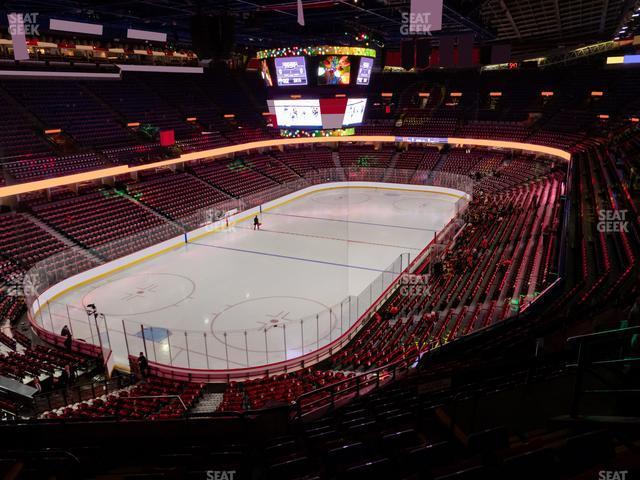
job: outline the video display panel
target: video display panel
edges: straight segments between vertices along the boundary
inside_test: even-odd
[[[278,126],[287,127],[322,127],[322,119],[320,109],[320,103],[319,99],[300,99],[296,100],[273,100],[276,116]]]
[[[318,66],[318,85],[347,85],[350,83],[351,61],[349,56],[330,55],[320,59]]]
[[[348,98],[345,114],[343,121],[343,125],[346,126],[358,124],[362,123],[366,106],[367,99],[363,98]]]
[[[291,57],[275,58],[275,63],[277,78],[277,82],[278,86],[307,85],[307,78],[305,58],[301,56],[297,57]]]
[[[267,61],[268,60],[261,60],[261,76],[267,87],[271,87],[273,86],[273,82],[269,71],[269,67]]]
[[[372,58],[362,57],[360,61],[356,83],[358,85],[368,85],[370,81],[370,78],[374,62]]]

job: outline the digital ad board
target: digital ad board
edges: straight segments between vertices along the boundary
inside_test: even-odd
[[[362,124],[367,103],[367,98],[323,99],[313,98],[315,99],[281,99],[269,100],[270,112],[275,115],[278,127],[315,128],[337,128]]]
[[[329,55],[320,59],[317,70],[318,80],[318,85],[349,85],[350,81],[351,63],[350,57],[345,55]]]
[[[307,100],[302,99],[298,100],[273,100],[277,122],[279,126],[288,127],[322,127],[322,120],[320,112],[320,103],[319,99],[311,99]]]
[[[344,126],[349,126],[358,124],[362,123],[367,102],[367,98],[349,98],[347,102],[344,118],[342,122]]]
[[[374,62],[373,58],[361,57],[356,82],[357,85],[363,85],[361,86],[369,85],[370,79],[371,74]]]
[[[277,82],[277,86],[300,86],[307,85],[307,76],[305,58],[301,56],[297,57],[293,57],[275,58],[275,63]]]

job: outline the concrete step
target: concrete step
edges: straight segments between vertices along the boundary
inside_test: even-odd
[[[190,411],[190,413],[212,413],[216,411],[221,403],[223,399],[223,393],[205,393],[195,406]]]

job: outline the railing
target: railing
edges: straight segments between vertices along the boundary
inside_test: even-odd
[[[189,215],[130,236],[86,249],[74,246],[39,262],[26,273],[23,285],[29,318],[38,335],[52,343],[62,345],[64,340],[58,333],[66,324],[73,333],[73,349],[111,358],[115,336],[119,335],[128,341],[128,351],[136,355],[145,350],[152,362],[175,369],[171,375],[175,378],[189,378],[187,370],[217,370],[250,369],[264,360],[275,371],[288,371],[291,358],[300,358],[296,365],[303,366],[329,357],[357,333],[359,322],[377,298],[382,296],[409,263],[409,255],[401,256],[378,276],[360,295],[346,298],[338,304],[309,318],[298,319],[296,326],[264,329],[252,332],[246,331],[210,332],[208,336],[203,332],[173,331],[124,321],[110,316],[89,314],[85,309],[55,301],[55,297],[63,292],[56,290],[56,285],[69,278],[78,275],[78,282],[86,281],[85,271],[97,267],[101,276],[108,275],[112,261],[149,247],[155,252],[161,247],[172,248],[184,244],[188,233],[214,227],[228,220],[232,214],[254,208],[307,187],[324,183],[342,181],[357,174],[357,181],[388,181],[410,181],[414,184],[441,186],[472,194],[473,182],[469,177],[445,172],[424,172],[420,176],[411,171],[370,168],[337,169],[314,170],[304,177],[242,198],[219,202]],[[469,200],[462,197],[456,204],[456,213],[462,212]],[[446,238],[460,226],[449,224],[442,234],[442,238]],[[158,333],[172,339],[158,343]],[[299,342],[294,341],[294,329],[299,332]],[[177,351],[181,352],[179,362],[174,358]],[[213,361],[213,341],[217,358]],[[251,374],[242,372],[243,378]],[[114,263],[114,269],[122,263]]]
[[[177,399],[183,408],[184,411],[187,412],[188,408],[180,396],[181,395],[151,395],[141,396],[127,397],[134,401],[138,400],[147,399]]]
[[[637,340],[640,336],[640,326],[624,328],[571,337],[567,339],[567,346],[575,352],[575,362],[567,364],[569,368],[574,368],[576,373],[571,411],[571,417],[577,417],[580,413],[582,401],[585,395],[596,395],[600,394],[613,395],[640,395],[640,388],[637,382],[637,378],[630,370],[625,376],[623,366],[640,363],[640,352],[637,346]],[[619,370],[617,376],[594,373],[595,368],[601,368],[611,371]],[[625,385],[624,377],[635,378],[635,384]],[[585,386],[587,374],[590,374],[589,386]]]
[[[407,377],[411,369],[412,362],[407,359],[403,359],[358,375],[303,394],[297,398],[293,406],[294,416],[299,419],[325,412],[327,410],[332,410],[362,395],[377,389],[396,379]]]
[[[34,397],[34,413],[38,414],[72,404],[95,398],[99,396],[108,394],[126,387],[130,385],[128,377],[118,376],[108,380],[106,379],[100,382],[92,382],[74,386],[70,388],[64,388],[44,393],[39,394]]]

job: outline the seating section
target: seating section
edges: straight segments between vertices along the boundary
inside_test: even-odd
[[[17,323],[25,312],[26,308],[24,298],[21,296],[15,295],[15,291],[11,292],[4,291],[0,293],[0,323],[1,321],[0,327],[4,329],[6,325],[12,325]],[[3,277],[6,278],[7,273],[2,269]],[[11,333],[11,338],[15,338],[15,334]],[[4,266],[0,264],[0,268],[4,268]]]
[[[373,317],[354,342],[334,357],[333,368],[341,370],[350,369],[370,369],[404,358],[411,360],[421,351],[430,349],[478,329],[498,322],[524,308],[544,288],[551,278],[550,272],[555,264],[557,253],[557,231],[552,227],[558,223],[560,212],[559,205],[561,176],[557,175],[547,180],[509,190],[496,195],[480,196],[474,199],[465,215],[467,223],[453,243],[445,245],[444,254],[421,266],[416,273],[431,273],[429,293],[404,296],[399,294],[391,300],[384,311]],[[514,298],[518,307],[513,309]]]
[[[208,98],[207,94],[201,87],[201,83],[195,78],[201,75],[170,74],[158,75],[133,75],[137,81],[146,85],[161,96],[163,100],[169,104],[175,109],[180,111],[183,120],[190,118],[195,118],[195,124],[200,126],[207,131],[224,131],[228,129],[228,125],[223,116],[220,105]]]
[[[50,155],[52,152],[52,146],[48,144],[44,138],[36,133],[36,128],[25,112],[16,105],[0,97],[3,107],[3,114],[0,120],[0,163],[5,163],[17,161],[21,159],[32,159]]]
[[[95,81],[86,83],[86,87],[95,95],[120,114],[126,123],[138,122],[142,125],[149,125],[161,129],[173,129],[178,139],[196,130],[187,123],[185,117],[174,107],[164,100],[162,91],[157,93],[145,85],[134,75],[124,75],[121,81],[115,82]]]
[[[230,198],[227,195],[187,173],[164,175],[152,180],[133,183],[128,186],[129,194],[146,205],[175,220],[179,220],[188,216],[200,209],[203,209]]]
[[[251,168],[250,163],[242,159],[234,160],[220,160],[206,161],[193,165],[192,169],[195,175],[234,197],[241,197],[271,187],[278,185],[277,181],[271,179]]]
[[[304,176],[310,172],[318,170],[335,168],[336,166],[333,161],[331,150],[324,148],[316,148],[312,150],[305,149],[295,150],[286,150],[282,152],[277,152],[272,155],[299,175]]]
[[[168,239],[169,227],[163,219],[132,201],[110,190],[104,190],[33,207],[33,212],[46,223],[103,258],[113,259]],[[179,229],[175,228],[174,236],[179,234]]]
[[[530,132],[528,128],[522,124],[513,122],[480,121],[470,122],[466,125],[460,128],[460,137],[500,140],[522,142],[527,138]]]
[[[471,175],[477,172],[488,173],[498,168],[501,164],[504,157],[503,153],[496,153],[478,149],[452,148],[446,155],[445,159],[441,164],[439,169],[446,172],[464,175]]]
[[[388,168],[395,150],[389,148],[385,148],[378,150],[369,147],[347,146],[341,146],[339,150],[340,161],[343,167],[348,168]]]
[[[219,412],[230,411],[254,410],[263,408],[269,405],[283,404],[289,404],[295,400],[304,393],[335,383],[354,378],[355,374],[322,370],[306,369],[293,373],[261,378],[240,383],[231,382],[225,391],[222,402],[218,408]]]
[[[548,161],[525,155],[521,155],[509,160],[501,163],[496,160],[493,164],[484,164],[477,168],[477,177],[479,181],[476,185],[476,189],[480,191],[493,192],[497,192],[524,183],[541,178],[551,173],[554,169],[558,168],[553,161]]]
[[[224,115],[231,114],[235,116],[231,119],[226,119],[227,128],[240,126],[253,128],[265,125],[260,112],[265,108],[267,94],[261,79],[255,72],[248,72],[244,73],[227,69],[220,64],[214,71],[207,75],[192,75],[189,81],[193,83],[199,91],[203,91],[204,97],[216,105],[219,112]]]
[[[204,132],[200,134],[194,134],[193,136],[184,138],[176,142],[182,152],[186,153],[205,150],[227,146],[232,143],[220,133],[212,132]]]
[[[57,156],[48,156],[32,158],[24,158],[18,162],[13,162],[7,165],[7,172],[19,182],[39,180],[53,176],[61,176],[104,168],[106,167],[106,162],[102,157],[94,153],[80,153],[71,155]]]
[[[414,136],[447,137],[454,136],[458,123],[458,119],[454,112],[445,112],[435,115],[429,113],[417,112],[411,112],[403,117],[401,125],[396,127],[395,131],[398,135],[407,136]]]
[[[272,140],[279,137],[279,136],[276,132],[268,131],[263,128],[243,128],[237,128],[224,133],[224,134],[232,143],[237,144],[256,142],[266,140]]]
[[[100,147],[129,144],[134,140],[128,132],[122,121],[79,82],[62,80],[56,81],[23,80],[4,81],[3,87],[40,119],[47,129],[61,129],[64,134],[70,135],[77,144],[84,147]],[[105,86],[113,82],[101,82],[100,86]]]
[[[562,133],[544,130],[539,130],[533,134],[527,139],[529,143],[551,146],[572,151],[574,146],[584,139],[584,135],[568,132]]]
[[[261,155],[253,155],[246,158],[245,163],[253,169],[274,180],[280,183],[286,183],[300,178],[299,175],[286,165],[277,159],[271,156]]]
[[[462,387],[445,389],[441,392],[429,392],[429,378],[439,381],[439,377],[430,377],[426,376],[420,383],[402,381],[356,399],[348,405],[329,412],[321,418],[301,423],[300,431],[268,441],[264,447],[267,478],[431,478],[439,480],[524,477],[536,478],[543,472],[560,472],[572,475],[580,471],[596,470],[614,458],[614,442],[611,433],[598,428],[576,429],[542,425],[538,428],[527,428],[526,441],[520,441],[522,433],[496,419],[489,420],[474,429],[463,421],[457,422],[455,435],[451,433],[448,423],[455,407],[469,406],[470,401],[499,401],[500,396],[505,396],[515,403],[518,382],[501,376],[502,384],[493,379],[482,378],[483,382],[475,381]],[[499,404],[508,409],[506,402]]]
[[[395,127],[393,122],[382,122],[376,121],[372,119],[366,124],[355,128],[356,134],[359,135],[371,136],[376,135],[393,135],[395,131]]]
[[[216,74],[195,75],[126,73],[120,81],[76,81],[42,82],[38,80],[19,81],[7,80],[2,83],[3,94],[12,97],[0,140],[0,156],[7,163],[18,160],[18,164],[4,170],[19,182],[101,168],[108,164],[133,164],[159,160],[180,152],[186,153],[229,145],[278,138],[279,130],[266,128],[260,113],[266,94],[257,75],[233,72],[221,67]],[[427,82],[411,76],[400,79],[390,75],[374,75],[372,82],[372,104],[364,125],[356,127],[357,133],[367,135],[451,137],[455,136],[530,142],[573,150],[586,137],[579,130],[595,120],[596,114],[604,108],[626,108],[624,102],[606,99],[598,105],[590,105],[583,111],[565,112],[569,100],[563,99],[540,103],[540,97],[531,94],[531,84],[550,85],[547,78],[515,79],[513,84],[504,79],[512,74],[503,71],[504,76],[457,77],[452,83],[433,71],[433,79]],[[127,127],[130,122],[176,131],[176,152],[158,147],[157,142]],[[350,168],[363,163],[383,168],[389,165],[390,157],[379,152],[364,155],[360,153],[342,156],[343,165]],[[636,79],[632,71],[616,78],[605,72],[598,73],[607,80],[592,79],[593,84],[619,84],[631,103],[634,99],[629,94]],[[51,145],[35,131],[61,127],[62,132]],[[383,90],[375,90],[375,84],[398,93],[398,99],[373,101]],[[485,91],[497,90],[504,95],[488,106]],[[527,118],[531,112],[540,113],[540,118]],[[417,95],[426,91],[431,95],[426,99]],[[468,120],[467,113],[475,114],[478,119]],[[456,92],[462,96],[451,97]]]
[[[124,165],[133,165],[143,163],[147,163],[162,160],[166,152],[164,148],[157,145],[133,145],[129,146],[125,146],[109,148],[103,150],[104,157],[111,163],[115,165],[121,164]]]
[[[142,136],[127,127],[126,123],[135,122],[176,131],[177,147],[184,153],[232,144],[271,139],[279,136],[277,129],[266,128],[261,113],[266,100],[266,93],[256,72],[239,73],[222,67],[214,72],[198,75],[125,73],[120,81],[72,81],[6,80],[2,82],[0,95],[11,97],[11,102],[2,102],[8,111],[0,127],[0,163],[30,161],[35,174],[23,172],[30,168],[12,167],[19,182],[101,167],[105,158],[111,163],[134,163],[162,158],[166,152],[157,148],[156,142]],[[462,74],[435,72],[401,76],[390,74],[374,75],[371,82],[370,107],[363,125],[355,127],[358,134],[443,137],[467,137],[528,142],[572,150],[585,138],[584,132],[593,127],[609,126],[596,117],[602,113],[614,114],[617,109],[632,115],[635,96],[631,93],[638,82],[637,73],[629,70],[613,76],[609,71],[591,71],[577,68],[562,82],[553,73],[531,72],[523,76],[514,71],[482,76],[477,72]],[[61,128],[63,133],[50,144],[39,132],[49,128]],[[590,93],[594,88],[618,92],[599,99],[591,98]],[[73,160],[56,158],[94,154],[87,149],[98,150],[98,157]],[[542,98],[538,93],[544,90],[555,90],[554,98]],[[344,159],[345,166],[352,166],[356,159]],[[388,91],[395,92],[391,98],[380,96]],[[43,167],[55,163],[58,168]],[[428,98],[418,95],[429,93]]]
[[[401,152],[396,161],[394,169],[409,170],[415,171],[418,170],[433,170],[440,157],[439,150],[435,147],[410,147],[407,151]]]
[[[77,373],[89,370],[93,364],[91,359],[66,351],[37,345],[22,352],[12,351],[0,355],[0,375],[12,378],[23,383],[31,383],[35,377],[43,382],[60,376],[61,372],[66,367],[72,368]]]
[[[153,377],[129,389],[125,389],[97,398],[57,409],[43,414],[41,418],[52,419],[66,419],[73,418],[94,419],[104,417],[114,417],[122,420],[133,419],[163,419],[178,418],[184,415],[187,409],[193,406],[202,393],[204,385],[200,384],[170,381]]]
[[[616,296],[623,285],[633,282],[633,270],[637,265],[637,251],[638,234],[637,225],[627,220],[638,213],[632,197],[624,184],[616,185],[616,179],[618,170],[607,152],[600,149],[593,149],[578,155],[575,161],[576,169],[574,188],[577,193],[574,200],[574,206],[578,211],[574,227],[577,232],[580,256],[578,264],[581,272],[581,281],[574,292],[579,305],[588,305],[599,301],[606,303]],[[625,211],[622,223],[626,227],[615,233],[607,232],[608,215],[621,215],[621,211]],[[609,224],[609,229],[615,229],[615,221]]]
[[[24,267],[30,267],[40,260],[48,257],[65,248],[66,245],[46,231],[25,214],[5,214],[0,216],[0,250],[2,254],[18,262]]]

